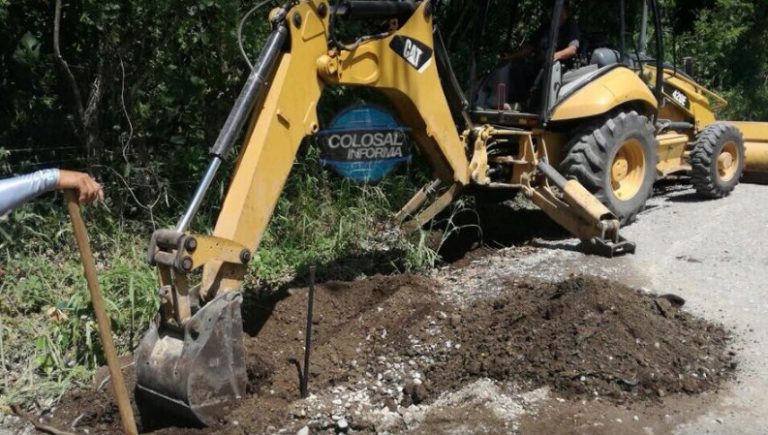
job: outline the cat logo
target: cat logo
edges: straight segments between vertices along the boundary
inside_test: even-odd
[[[410,40],[405,40],[404,57],[415,67],[419,67],[421,56],[425,53]]]
[[[390,48],[408,62],[408,64],[417,70],[421,73],[425,71],[430,66],[433,55],[433,50],[425,44],[410,38],[398,35],[394,38],[390,44]]]

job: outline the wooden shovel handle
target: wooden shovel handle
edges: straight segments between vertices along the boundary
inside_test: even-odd
[[[64,192],[75,238],[79,248],[85,275],[94,311],[96,315],[100,335],[105,354],[113,388],[115,393],[124,432],[130,435],[137,435],[138,433],[127,390],[112,338],[111,324],[104,307],[104,303],[97,277],[96,269],[89,242],[87,231],[80,212],[80,206],[75,191],[68,190]]]

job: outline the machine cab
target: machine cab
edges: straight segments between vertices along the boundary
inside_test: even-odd
[[[487,40],[487,14],[491,1],[481,2],[484,10],[476,24],[470,58],[470,115],[474,123],[490,123],[508,126],[533,127],[559,121],[582,119],[605,113],[620,105],[635,105],[640,112],[655,114],[662,91],[661,83],[657,83],[657,75],[644,73],[649,69],[661,71],[663,59],[655,53],[663,53],[663,46],[658,6],[655,0],[623,0],[616,2],[589,0],[568,5],[566,0],[551,0],[548,10],[541,12],[543,24],[535,34],[529,33],[528,37],[547,41],[546,46],[530,40],[525,44],[537,46],[529,58],[502,61],[491,68],[491,72],[478,81],[476,71],[480,70],[477,53],[481,50],[481,41]],[[559,33],[564,29],[561,19],[567,7],[573,25],[579,26],[577,54],[563,63],[554,59],[562,39]],[[589,14],[593,8],[616,8],[615,13]],[[526,12],[509,11],[528,21],[530,15]],[[510,21],[510,32],[513,27],[519,28],[526,23]],[[648,49],[649,33],[655,40],[655,44]],[[527,25],[534,27],[540,24],[534,22]]]

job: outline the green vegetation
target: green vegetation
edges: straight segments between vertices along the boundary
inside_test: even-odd
[[[108,205],[85,212],[119,350],[129,351],[157,309],[154,272],[144,261],[146,242],[153,229],[171,225],[181,212],[207,162],[206,149],[213,142],[247,71],[236,44],[236,24],[254,2],[199,0],[92,0],[48,2],[0,0],[0,157],[0,176],[54,166],[93,171],[106,186]],[[99,343],[76,250],[61,198],[50,195],[0,221],[0,405],[37,399],[43,406],[73,383],[88,383],[94,367],[101,365]],[[423,269],[438,261],[423,233],[407,239],[386,225],[386,219],[425,179],[420,162],[378,186],[357,186],[321,170],[314,146],[305,143],[261,248],[253,260],[249,289],[279,286],[303,278],[309,265],[317,265],[324,278],[353,278],[359,275]],[[768,3],[763,0],[662,0],[669,34],[668,58],[693,56],[698,80],[732,100],[726,117],[768,121]],[[480,75],[496,65],[499,53],[516,46],[538,26],[542,2],[496,0],[480,55]],[[446,0],[439,20],[459,77],[466,84],[471,23],[479,11],[474,0]],[[221,176],[194,228],[200,232],[212,229],[227,182]],[[596,0],[572,1],[593,24],[615,16],[614,8]],[[334,89],[322,103],[321,114],[324,120],[355,99],[350,91]],[[245,27],[246,47],[253,58],[266,34],[266,20],[255,18]],[[56,3],[61,5],[59,60],[54,44]]]
[[[60,195],[51,196],[13,212],[0,226],[0,251],[3,266],[0,270],[0,366],[6,370],[0,370],[0,407],[14,403],[35,401],[44,406],[56,400],[71,384],[88,384],[94,370],[104,363],[78,253]],[[385,223],[393,210],[413,193],[413,176],[402,175],[394,177],[377,186],[359,186],[322,171],[314,148],[310,148],[298,162],[259,251],[253,260],[245,291],[259,291],[301,281],[309,266],[318,265],[320,278],[353,279],[362,274],[402,272],[430,268],[437,259],[433,250],[426,246],[424,233],[408,239]],[[158,311],[154,270],[146,263],[146,244],[152,229],[150,222],[117,220],[111,210],[102,207],[85,209],[102,288],[119,352],[128,352],[138,344],[141,331]],[[214,212],[202,215],[195,225],[210,228]],[[154,221],[160,226],[170,226],[171,222]]]
[[[361,186],[339,178],[322,169],[315,148],[311,148],[297,164],[281,198],[261,246],[254,258],[252,265],[253,276],[270,285],[284,283],[306,274],[310,265],[318,266],[320,277],[354,279],[363,274],[401,272],[421,269],[433,265],[436,258],[434,252],[426,246],[422,235],[406,238],[388,222],[393,212],[414,194],[414,181],[408,176],[393,177],[376,186]]]
[[[35,399],[42,404],[59,396],[73,382],[90,382],[91,371],[101,365],[102,357],[98,336],[79,257],[64,210],[63,201],[59,200],[48,206],[27,207],[15,212],[4,222],[0,248],[3,266],[0,276],[2,346],[0,352],[2,363],[2,405]],[[145,242],[140,236],[121,230],[107,210],[92,210],[85,213],[90,227],[100,229],[92,232],[102,288],[118,346],[123,352],[136,344],[141,330],[156,312],[158,304],[154,295],[156,284],[154,273],[145,261]]]

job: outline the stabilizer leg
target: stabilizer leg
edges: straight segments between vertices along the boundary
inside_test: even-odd
[[[394,217],[394,219],[397,224],[401,224],[411,217],[419,209],[432,197],[434,196],[442,183],[442,180],[436,180],[420,189],[414,196]]]
[[[418,214],[411,220],[403,224],[403,229],[407,232],[416,232],[430,221],[441,212],[451,205],[461,191],[461,185],[456,183],[440,196],[429,206]]]
[[[610,257],[634,253],[637,245],[628,241],[620,235],[620,223],[618,218],[603,204],[575,180],[567,180],[552,167],[544,161],[539,161],[537,168],[548,180],[562,192],[561,197],[555,194],[548,185],[535,188],[528,188],[526,192],[536,205],[542,209],[548,216],[582,241],[590,252],[599,255]]]

